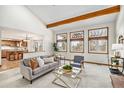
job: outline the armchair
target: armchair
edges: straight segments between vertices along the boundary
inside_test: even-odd
[[[73,67],[81,68],[82,71],[82,66],[84,69],[84,56],[74,56],[74,61],[75,62],[71,63],[72,68]]]

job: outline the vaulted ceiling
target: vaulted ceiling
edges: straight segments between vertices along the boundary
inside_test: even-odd
[[[96,11],[104,9],[111,7],[114,7],[110,5],[38,5],[40,6],[36,5],[30,5],[28,6],[24,6],[26,7],[40,20],[46,25],[63,20],[71,18],[85,14]],[[119,12],[115,13],[114,13],[101,16],[97,17],[84,20],[82,20],[75,22],[67,24],[57,26],[49,28],[50,29],[54,31],[58,31],[64,29],[62,30],[67,29],[72,29],[79,28],[83,26],[87,26],[92,25],[103,23],[114,22],[118,19],[117,18]]]

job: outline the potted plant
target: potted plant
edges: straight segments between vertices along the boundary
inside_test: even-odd
[[[119,65],[119,59],[118,61],[115,57],[113,60],[112,58],[112,64],[115,65]]]
[[[65,73],[71,72],[72,70],[72,66],[70,65],[67,65],[63,66],[63,69]]]
[[[57,61],[58,59],[57,52],[56,54],[57,50],[58,52],[57,43],[53,43],[54,56],[54,60]]]
[[[53,47],[55,52],[57,52],[58,51],[57,44],[58,43],[53,43]]]

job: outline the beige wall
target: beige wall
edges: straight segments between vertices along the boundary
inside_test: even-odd
[[[54,34],[55,37],[56,33],[62,33],[67,32],[68,34],[68,42],[67,40],[68,44],[68,52],[59,52],[57,53],[63,55],[67,58],[73,58],[75,54],[76,55],[80,55],[84,56],[86,62],[87,61],[94,62],[103,63],[107,64],[108,62],[108,55],[107,54],[92,54],[88,53],[88,29],[98,28],[103,27],[109,27],[109,52],[110,54],[109,55],[111,55],[111,47],[114,42],[115,44],[115,23],[117,22],[111,22],[113,23],[102,24],[91,26],[83,27],[80,29],[70,30],[66,30],[57,32],[57,30]],[[70,53],[69,50],[69,42],[70,44],[69,37],[69,32],[78,31],[82,31],[80,30],[84,30],[84,53]],[[56,42],[55,38],[54,39]]]

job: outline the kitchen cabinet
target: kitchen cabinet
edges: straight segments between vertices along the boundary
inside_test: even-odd
[[[1,45],[4,46],[8,46],[15,47],[16,46],[16,42],[15,41],[7,40],[2,40]]]
[[[2,56],[2,58],[6,58],[6,50],[2,50],[1,52]]]
[[[19,60],[23,58],[23,51],[6,51],[6,59],[10,61]]]
[[[2,40],[1,45],[4,46],[19,47],[27,47],[27,42],[22,40]]]

